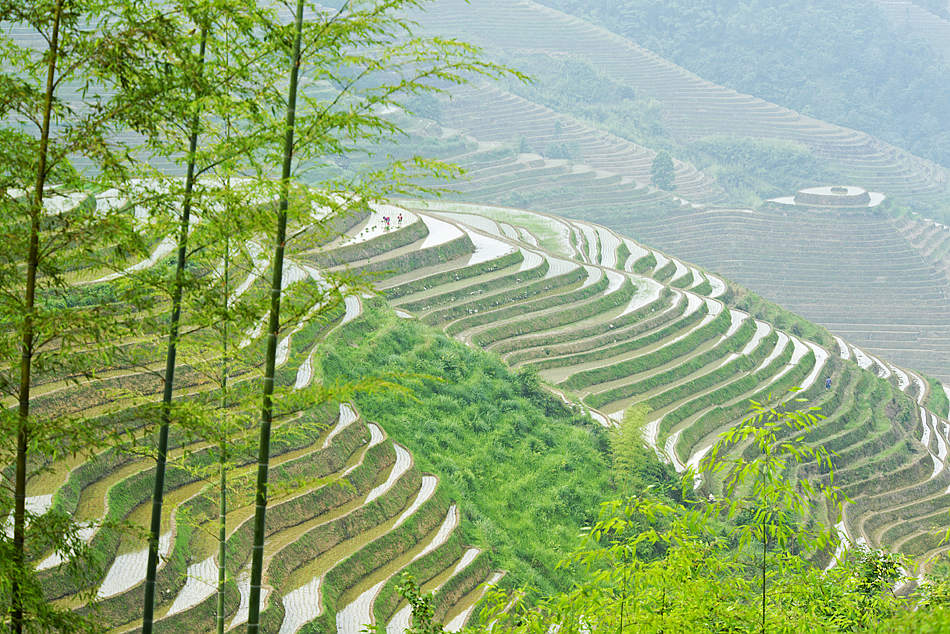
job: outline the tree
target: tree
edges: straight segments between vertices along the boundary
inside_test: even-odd
[[[214,277],[205,274],[217,264],[206,261],[189,273],[190,259],[196,251],[221,253],[211,247],[232,237],[238,242],[254,227],[237,232],[233,214],[235,190],[229,186],[231,175],[246,162],[246,154],[254,150],[253,143],[231,133],[232,118],[240,118],[249,104],[254,104],[260,78],[267,69],[257,58],[240,55],[242,46],[254,40],[253,30],[260,26],[263,14],[253,5],[225,0],[184,0],[177,8],[181,15],[173,47],[168,47],[163,75],[170,86],[163,111],[165,122],[146,139],[153,155],[167,157],[184,166],[184,182],[154,169],[149,174],[157,184],[157,194],[148,201],[153,233],[164,235],[171,231],[176,237],[176,256],[173,276],[165,277],[162,270],[144,270],[130,276],[135,282],[169,298],[163,389],[158,414],[158,435],[155,449],[157,464],[152,497],[143,612],[143,633],[152,632],[159,540],[162,518],[169,433],[174,414],[175,377],[183,331],[182,313],[193,297],[208,293],[208,287],[215,288]],[[196,208],[203,211],[201,235],[193,237]],[[203,182],[214,169],[224,174],[223,182]],[[222,391],[226,400],[227,354],[225,349]],[[248,199],[245,191],[244,214],[254,218]],[[198,331],[209,324],[191,324]],[[229,300],[226,287],[223,299],[225,306]],[[215,436],[220,445],[224,442],[219,434]],[[221,457],[222,475],[226,458]],[[197,237],[194,249],[189,242]],[[227,263],[229,254],[226,248],[224,258]]]
[[[741,548],[757,541],[761,546],[761,555],[757,566],[760,572],[760,623],[763,633],[766,627],[767,597],[767,575],[770,547],[778,547],[784,556],[793,547],[799,552],[815,552],[826,548],[831,536],[824,527],[807,522],[822,501],[826,501],[838,516],[846,499],[836,486],[822,484],[814,485],[806,479],[788,478],[792,464],[814,461],[820,469],[833,474],[834,466],[829,453],[824,447],[814,447],[803,442],[804,435],[821,417],[816,406],[799,411],[788,407],[804,399],[792,399],[774,404],[771,399],[763,403],[751,401],[750,415],[738,425],[723,433],[701,465],[705,480],[724,476],[723,486],[728,516],[734,519],[742,517],[735,530]],[[749,460],[740,454],[731,459],[726,453],[750,443],[756,455]]]
[[[643,434],[650,408],[646,404],[640,403],[630,407],[625,411],[622,423],[610,430],[609,434],[614,480],[619,492],[625,495],[642,494],[649,486],[664,487],[666,494],[672,494],[677,500],[679,491],[678,479],[672,466],[655,459],[655,452],[645,443]]]
[[[816,409],[794,410],[795,399],[784,404],[753,403],[751,416],[723,435],[704,464],[704,482],[726,483],[722,500],[694,500],[685,505],[665,502],[649,491],[602,505],[600,517],[584,535],[576,550],[558,565],[576,581],[571,591],[540,598],[525,590],[491,590],[476,631],[542,634],[553,630],[572,632],[775,631],[851,631],[892,627],[899,603],[890,588],[900,579],[900,558],[878,551],[860,550],[846,554],[830,571],[816,566],[812,558],[827,547],[826,532],[808,523],[808,513],[823,496],[835,509],[844,498],[833,489],[794,479],[791,467],[797,462],[815,460],[834,473],[826,452],[806,446],[801,439],[818,417]],[[935,605],[920,604],[928,609],[941,610],[945,593],[942,585],[936,584],[923,596],[936,598]],[[684,492],[693,491],[694,474],[687,472],[681,481]],[[762,557],[753,556],[758,545],[763,545]]]
[[[259,174],[267,174],[267,165],[281,164],[274,221],[272,271],[259,442],[248,632],[258,632],[272,419],[276,400],[274,378],[277,341],[283,327],[282,302],[285,298],[284,262],[290,248],[324,243],[335,236],[340,219],[394,194],[421,190],[412,183],[415,177],[447,176],[458,172],[451,166],[417,156],[405,161],[382,160],[382,167],[348,173],[339,166],[356,152],[375,160],[373,145],[401,134],[397,125],[380,114],[387,108],[405,109],[408,100],[421,94],[441,92],[439,86],[463,83],[470,73],[499,76],[505,69],[480,60],[476,48],[458,41],[414,36],[406,11],[424,6],[424,0],[347,0],[335,11],[326,11],[303,0],[297,0],[293,27],[270,28],[268,43],[289,62],[286,97],[274,90],[272,118],[260,117],[260,136],[272,135],[274,151],[263,153]],[[304,169],[328,175],[315,187],[301,187],[300,180]],[[336,275],[334,283],[338,291],[358,284],[358,279],[342,280]],[[312,87],[310,92],[298,93],[303,78]],[[304,22],[304,12],[310,8],[313,18]],[[301,229],[288,236],[288,226]]]
[[[152,630],[156,571],[158,562],[159,537],[161,526],[164,483],[173,392],[184,282],[195,180],[196,154],[198,145],[200,110],[195,110],[190,120],[186,173],[177,240],[177,255],[172,293],[165,367],[157,449],[157,466],[153,492],[144,598],[143,623],[143,634],[150,634]],[[203,14],[196,17],[199,30],[198,58],[194,70],[197,74],[198,84],[191,97],[196,102],[204,96],[200,82],[205,72],[205,58],[210,25],[207,15]]]
[[[662,150],[655,155],[651,169],[651,183],[656,187],[668,191],[673,191],[675,188],[675,168],[671,157],[667,151]]]
[[[138,244],[126,209],[98,206],[80,192],[126,181],[133,157],[117,132],[131,129],[143,133],[155,129],[164,87],[153,77],[154,63],[173,39],[169,17],[147,3],[127,3],[108,8],[93,0],[45,0],[29,3],[0,1],[0,21],[29,29],[41,46],[26,46],[5,33],[0,40],[5,67],[0,75],[0,230],[5,244],[0,270],[0,314],[3,350],[7,359],[19,358],[17,366],[3,369],[0,386],[18,405],[2,414],[3,447],[15,446],[14,454],[4,464],[12,464],[13,530],[9,544],[3,535],[3,560],[0,599],[5,620],[13,632],[21,632],[28,621],[42,628],[66,630],[90,625],[79,616],[46,603],[26,557],[28,533],[40,548],[60,543],[73,553],[82,548],[70,519],[26,510],[28,478],[58,456],[80,450],[95,432],[80,424],[81,412],[31,411],[32,388],[39,383],[78,382],[109,362],[109,343],[121,330],[122,321],[95,294],[71,288],[73,271],[84,266],[102,267],[104,258],[120,257]],[[79,172],[70,164],[78,156],[95,168]],[[91,345],[99,354],[77,354]],[[74,561],[73,571],[83,567]]]

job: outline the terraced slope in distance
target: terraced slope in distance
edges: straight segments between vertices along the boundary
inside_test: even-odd
[[[583,137],[580,125],[561,114],[495,88],[463,89],[441,107],[442,119],[480,149],[463,149],[449,155],[468,169],[471,180],[456,186],[465,196],[491,204],[514,205],[591,220],[722,273],[758,293],[907,366],[950,380],[945,351],[950,344],[946,315],[950,304],[950,284],[932,269],[946,269],[945,252],[924,244],[920,256],[884,219],[844,213],[835,219],[800,211],[784,213],[726,208],[697,209],[641,184],[648,154],[634,147],[621,152],[604,132]],[[484,2],[476,7],[450,1],[440,4],[422,20],[438,30],[470,25],[489,47],[554,55],[575,54],[639,93],[655,96],[667,108],[668,124],[687,140],[720,133],[797,141],[838,164],[853,181],[901,199],[917,183],[930,183],[915,191],[925,210],[944,196],[920,192],[946,192],[947,171],[858,132],[807,118],[765,102],[715,86],[602,29],[530,2]],[[544,157],[549,148],[574,143],[577,153],[569,160]],[[499,145],[506,142],[539,154],[500,154]],[[775,240],[790,244],[788,259],[774,254]],[[883,242],[889,259],[866,257]],[[702,202],[680,189],[673,193],[694,204]],[[870,272],[859,280],[857,273],[865,264]]]
[[[818,156],[829,159],[839,166],[846,178],[869,189],[915,201],[922,206],[947,203],[949,179],[945,168],[860,132],[827,123],[706,81],[626,39],[582,20],[527,0],[513,2],[490,0],[470,5],[458,0],[442,0],[419,18],[426,27],[439,32],[475,38],[486,46],[581,57],[609,76],[658,101],[665,115],[665,125],[676,138],[686,141],[717,135],[772,138],[801,142]]]
[[[522,152],[549,155],[559,148],[570,153],[571,169],[553,181],[563,183],[581,179],[580,166],[586,166],[592,170],[589,176],[617,175],[642,187],[650,185],[652,164],[656,152],[633,143],[513,94],[497,86],[481,85],[465,87],[452,92],[451,99],[442,110],[440,122],[452,129],[460,130],[480,141],[487,142],[517,144]],[[688,163],[676,161],[676,196],[697,203],[722,202],[724,194],[711,178]],[[481,191],[487,183],[480,182],[488,176],[475,172],[469,182],[463,185],[467,198]],[[463,158],[474,170],[481,167],[475,156]],[[654,190],[652,196],[664,197],[665,191]]]
[[[947,362],[950,345],[950,284],[947,234],[939,223],[894,219],[868,211],[711,209],[691,210],[656,221],[643,220],[628,223],[644,241],[716,270],[763,296],[888,359],[950,382],[950,366]]]
[[[937,15],[916,3],[906,0],[875,0],[877,4],[892,24],[898,33],[903,33],[910,37],[923,39],[936,51],[946,59],[950,59],[950,21]]]
[[[942,548],[930,530],[934,510],[950,481],[945,469],[947,432],[941,419],[923,407],[930,386],[915,372],[900,367],[840,338],[826,337],[827,346],[776,327],[731,306],[732,292],[719,276],[592,224],[506,208],[431,202],[417,205],[420,215],[436,214],[466,230],[476,248],[504,253],[497,267],[471,266],[465,257],[448,262],[438,273],[400,275],[385,282],[387,296],[401,314],[412,315],[467,342],[495,351],[515,367],[533,367],[567,398],[580,399],[595,418],[607,426],[634,403],[648,403],[652,412],[646,431],[647,443],[679,470],[697,463],[709,450],[719,432],[743,418],[749,398],[760,400],[799,385],[809,403],[821,406],[827,418],[813,433],[812,439],[837,452],[838,479],[855,501],[847,507],[841,534],[851,540],[931,556]],[[867,529],[887,518],[887,530]],[[807,464],[803,473],[819,477]],[[512,262],[510,248],[521,255]]]

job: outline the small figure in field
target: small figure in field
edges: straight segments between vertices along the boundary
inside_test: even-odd
[[[385,225],[385,229],[388,230],[390,226],[390,217],[388,216],[384,216],[383,219]]]
[[[401,226],[401,225],[403,221],[403,216],[400,212],[397,218],[397,224]]]
[[[830,389],[831,385],[831,378],[829,377],[827,377],[825,381],[825,387],[826,389]]]

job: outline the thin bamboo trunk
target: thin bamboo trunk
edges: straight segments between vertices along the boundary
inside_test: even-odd
[[[39,266],[39,236],[46,176],[53,94],[55,83],[56,63],[59,51],[59,29],[62,16],[64,0],[57,0],[50,43],[39,152],[33,199],[30,203],[31,226],[27,262],[20,368],[20,382],[18,408],[17,441],[14,492],[14,520],[13,537],[14,577],[11,586],[11,612],[10,631],[19,634],[23,631],[24,615],[22,588],[19,577],[26,575],[25,551],[27,458],[29,435],[30,390],[32,379],[32,364],[34,349],[34,321],[37,273]]]
[[[197,113],[193,116],[190,126],[189,150],[182,213],[179,229],[176,275],[172,295],[172,309],[170,322],[158,443],[156,472],[153,491],[149,538],[149,547],[146,572],[143,617],[143,634],[151,634],[153,627],[155,586],[158,558],[158,546],[161,524],[171,407],[173,393],[182,299],[192,199],[195,177],[196,154],[199,130],[199,118]],[[206,23],[202,27],[199,54],[199,73],[204,65],[208,28]]]
[[[254,634],[259,632],[259,618],[267,494],[271,426],[273,410],[272,395],[273,395],[281,293],[290,180],[293,154],[293,146],[301,45],[304,1],[298,0],[295,23],[294,44],[291,64],[285,128],[284,153],[281,180],[282,191],[279,206],[271,291],[271,304],[263,391],[262,416],[260,432],[254,532],[250,586],[250,600],[247,633]]]
[[[224,634],[225,606],[226,552],[227,475],[227,462],[228,458],[226,437],[222,435],[219,450],[219,463],[220,487],[219,496],[218,577],[216,620],[217,634]],[[227,396],[229,366],[228,361],[228,318],[226,314],[223,324],[222,340],[223,348],[222,391],[222,417],[226,417],[228,405]],[[224,268],[224,307],[227,312],[229,297],[229,244],[226,236],[225,241]],[[224,418],[222,432],[228,427]]]

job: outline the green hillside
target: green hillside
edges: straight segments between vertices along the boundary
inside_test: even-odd
[[[328,324],[315,322],[283,333],[278,382],[292,391],[395,371],[412,374],[410,398],[382,391],[358,395],[354,404],[320,404],[280,416],[272,462],[274,492],[267,524],[264,623],[269,631],[355,631],[371,621],[398,629],[409,615],[395,588],[401,572],[411,572],[427,591],[436,590],[436,616],[454,632],[470,617],[487,581],[565,591],[573,579],[555,566],[573,546],[579,529],[595,520],[599,502],[625,492],[614,487],[606,431],[634,404],[649,406],[643,440],[668,467],[640,465],[657,484],[670,485],[674,473],[699,464],[721,433],[743,419],[750,399],[787,398],[791,387],[827,416],[804,440],[832,451],[837,483],[851,498],[841,518],[821,513],[816,519],[834,525],[839,544],[858,543],[912,554],[924,564],[948,549],[933,526],[943,523],[950,479],[947,464],[950,422],[925,406],[940,386],[753,296],[718,276],[594,224],[508,208],[404,201],[397,225],[381,229],[388,206],[351,218],[343,240],[289,254],[292,266],[381,271],[379,300],[352,294]],[[54,462],[27,483],[32,512],[65,511],[85,523],[84,539],[100,567],[91,573],[101,622],[118,631],[134,630],[142,583],[142,541],[108,522],[145,523],[152,465],[137,452],[92,447],[88,452]],[[217,483],[203,480],[199,467],[214,462],[214,452],[202,441],[176,433],[160,545],[158,629],[200,631],[214,609],[215,542],[206,533],[216,518]],[[242,449],[235,457],[228,514],[228,624],[238,628],[246,617],[253,453]],[[144,369],[49,388],[35,405],[44,414],[101,403],[110,388],[135,388],[144,398],[159,388]],[[54,551],[31,553],[49,600],[79,609],[86,601]],[[190,381],[186,401],[206,408],[219,400],[218,386],[206,375],[184,372]],[[144,422],[138,404],[121,402],[102,422],[131,430]],[[109,300],[112,279],[103,278],[83,290],[87,301]],[[316,280],[304,274],[291,287],[304,298]],[[806,461],[797,474],[820,481],[826,474]],[[260,330],[248,334],[248,358],[262,344]],[[708,480],[699,491],[718,495],[721,482]],[[264,284],[251,272],[248,293]]]
[[[942,122],[950,115],[950,94],[934,88],[945,83],[950,70],[950,58],[940,45],[929,43],[923,34],[903,28],[910,2],[895,3],[893,20],[881,5],[893,4],[866,0],[850,0],[836,3],[775,1],[760,3],[738,1],[672,2],[621,0],[595,3],[566,0],[544,0],[547,4],[593,20],[707,79],[830,122],[864,131],[945,165],[950,165],[950,136]]]
[[[905,91],[920,126],[873,130],[874,117],[900,111],[901,103],[841,84],[801,84],[826,99],[827,116],[755,82],[755,57],[779,65],[788,40],[765,52],[744,37],[794,20],[790,3],[714,6],[615,1],[453,0],[299,4],[292,28],[286,5],[259,22],[240,1],[219,12],[182,12],[138,22],[138,4],[86,31],[84,19],[106,9],[56,1],[51,21],[15,6],[6,13],[32,24],[6,29],[5,106],[1,199],[5,250],[0,255],[5,443],[0,451],[0,623],[13,631],[359,633],[682,631],[893,630],[940,626],[950,603],[950,225],[950,169],[910,148],[945,134],[927,118],[943,111],[942,94],[925,105],[917,85]],[[853,16],[809,2],[800,8],[804,41],[832,37],[789,66],[793,78],[839,59],[843,30],[860,30],[865,54],[853,72],[869,74],[877,61],[892,93],[899,74],[927,81],[943,73],[939,8],[901,0],[848,0]],[[707,36],[731,43],[746,76],[719,77],[714,55],[700,77],[677,51]],[[853,88],[868,127],[845,127],[833,113]],[[892,55],[872,42],[897,24],[893,5],[906,10]],[[459,33],[485,46],[485,54],[535,74],[534,82],[452,38]],[[629,26],[652,22],[670,41],[655,44]],[[791,198],[799,188],[840,183],[870,190],[813,190]],[[875,205],[836,205],[824,199],[873,200]],[[38,141],[21,130],[33,118],[41,131]],[[182,63],[154,63],[156,50]],[[747,94],[726,86],[752,80]],[[56,66],[79,52],[89,59]]]
[[[485,85],[452,91],[451,99],[430,103],[423,113],[434,120],[415,128],[421,147],[457,162],[467,170],[466,179],[452,186],[463,200],[526,208],[592,221],[713,270],[882,356],[950,382],[945,360],[950,340],[950,267],[950,235],[946,221],[949,175],[945,168],[861,131],[838,126],[708,81],[665,59],[637,40],[534,2],[514,4],[491,0],[475,4],[443,0],[418,18],[431,31],[474,37],[494,54],[535,74],[532,84]],[[767,197],[792,195],[798,188],[829,183],[853,184],[888,196],[872,213],[773,208],[762,203]],[[671,193],[651,187],[653,160],[661,149],[674,158],[674,188]],[[775,251],[778,244],[788,244],[788,257]],[[878,248],[887,258],[873,257]]]

